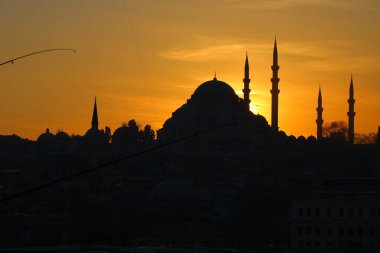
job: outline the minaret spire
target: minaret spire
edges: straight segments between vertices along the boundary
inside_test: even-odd
[[[97,109],[96,96],[95,99],[93,113],[92,120],[91,125],[92,123],[92,129],[94,129],[98,130],[98,118]]]
[[[354,94],[353,79],[351,74],[350,88],[349,91],[349,97],[348,101],[349,107],[349,111],[347,112],[348,118],[348,140],[349,144],[354,144],[354,118],[356,114],[354,110],[355,99],[354,98]]]
[[[278,88],[278,84],[280,80],[278,77],[278,71],[280,67],[278,65],[278,56],[276,38],[275,36],[273,55],[273,64],[271,68],[272,68],[272,76],[271,80],[272,84],[272,88],[270,91],[272,95],[271,120],[271,127],[276,131],[278,131],[278,95],[280,91]]]
[[[322,138],[322,134],[323,126],[322,126],[324,121],[322,117],[323,108],[322,105],[322,98],[321,89],[319,86],[318,103],[318,107],[316,108],[317,112],[317,118],[316,122],[317,124],[317,140],[320,140]]]
[[[244,95],[244,99],[243,99],[245,107],[249,112],[250,106],[250,92],[251,90],[249,86],[250,82],[249,73],[249,69],[248,54],[246,53],[245,67],[244,72],[244,77],[243,81],[244,85],[244,89],[242,90]]]
[[[275,38],[274,46],[273,59],[273,65],[277,66],[278,64],[278,54],[277,50],[276,35]]]

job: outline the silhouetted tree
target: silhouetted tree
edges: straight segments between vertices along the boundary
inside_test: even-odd
[[[109,143],[111,139],[111,135],[112,137],[111,132],[111,131],[110,127],[106,126],[105,128],[105,132],[104,132],[107,144],[108,143]]]
[[[140,143],[140,134],[139,127],[135,120],[133,119],[128,122],[128,124],[124,123],[123,122],[121,127],[115,130],[112,137],[112,143],[119,146],[131,147],[135,146]]]
[[[133,119],[128,122],[128,126],[132,132],[136,134],[136,136],[137,136],[139,129],[139,127],[134,119]]]
[[[346,122],[342,121],[333,121],[333,122],[325,124],[323,128],[323,137],[335,141],[346,141],[347,139],[348,127]]]
[[[132,139],[134,140],[134,144],[138,144],[141,143],[141,140],[139,132],[139,127],[137,123],[134,119],[133,119],[128,122],[129,135],[130,134]]]
[[[375,144],[376,142],[377,135],[376,133],[372,133],[364,134],[355,133],[355,143],[358,144]]]
[[[143,130],[140,131],[140,137],[141,143],[146,144],[152,143],[154,141],[155,137],[155,132],[151,127],[150,125],[146,125]]]

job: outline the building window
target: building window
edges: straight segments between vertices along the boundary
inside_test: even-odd
[[[339,234],[340,236],[344,236],[344,229],[345,228],[341,227],[339,229]]]
[[[376,210],[375,209],[371,209],[371,213],[370,216],[372,219],[376,218]]]
[[[299,241],[298,244],[298,246],[302,247],[303,245],[303,241]]]
[[[319,247],[320,246],[320,242],[318,241],[316,241],[315,244],[316,247]]]
[[[298,215],[299,217],[303,217],[303,208],[299,208],[298,211]]]
[[[311,217],[311,208],[307,208],[307,217]]]
[[[315,215],[316,217],[320,217],[320,210],[321,209],[317,208],[315,210]]]
[[[358,234],[358,236],[362,236],[362,229],[363,228],[359,227],[357,232]]]
[[[339,217],[342,218],[344,217],[344,209],[342,208],[340,208],[339,213]]]
[[[332,228],[331,227],[327,227],[327,235],[330,236],[331,236],[332,232]]]
[[[353,235],[353,227],[349,227],[348,230],[348,235],[351,236]]]
[[[328,241],[327,244],[328,247],[331,247],[332,246],[332,242],[330,241]]]
[[[299,235],[303,235],[303,227],[299,226],[301,227],[298,227],[298,233]]]
[[[364,215],[363,209],[359,209],[358,214],[358,218],[363,218],[363,213]]]
[[[353,210],[351,207],[348,211],[348,215],[351,219],[353,216]]]
[[[306,230],[307,235],[311,235],[311,228],[309,227],[307,227]]]
[[[315,229],[315,235],[318,236],[320,235],[320,229],[321,228],[317,227]]]
[[[326,216],[329,218],[333,217],[332,216],[332,212],[331,208],[327,208],[326,212]]]
[[[375,229],[376,228],[372,227],[370,229],[370,236],[374,236],[375,234]]]

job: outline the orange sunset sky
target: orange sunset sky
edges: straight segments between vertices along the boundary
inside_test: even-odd
[[[15,134],[35,140],[48,127],[55,133],[59,128],[70,134],[83,134],[90,126],[94,96],[97,96],[100,127],[110,126],[112,132],[124,122],[134,119],[142,125],[151,124],[154,129],[159,129],[167,118],[192,95],[197,86],[213,77],[216,70],[218,79],[227,82],[241,96],[245,54],[247,50],[249,56],[251,81],[251,111],[265,116],[270,123],[270,110],[271,68],[274,37],[277,36],[280,69],[279,128],[289,134],[308,136],[316,132],[316,113],[318,86],[322,89],[325,122],[347,120],[349,81],[353,73],[356,104],[355,131],[361,133],[376,132],[380,122],[380,0],[203,0],[63,0],[0,0],[1,62],[31,52],[51,48],[74,48],[78,52],[58,51],[32,56],[0,67],[0,135]]]

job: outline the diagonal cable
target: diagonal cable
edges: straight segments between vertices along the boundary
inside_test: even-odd
[[[188,140],[198,136],[204,135],[211,132],[230,126],[235,125],[237,122],[231,122],[224,124],[211,128],[189,135],[157,146],[137,152],[102,164],[88,169],[86,169],[68,176],[57,179],[49,182],[24,191],[19,192],[9,196],[0,199],[0,202],[4,202],[19,198],[32,193],[52,186],[75,178],[95,171],[101,169],[110,165],[118,163],[122,161],[141,156],[148,153],[158,150],[162,148]]]

